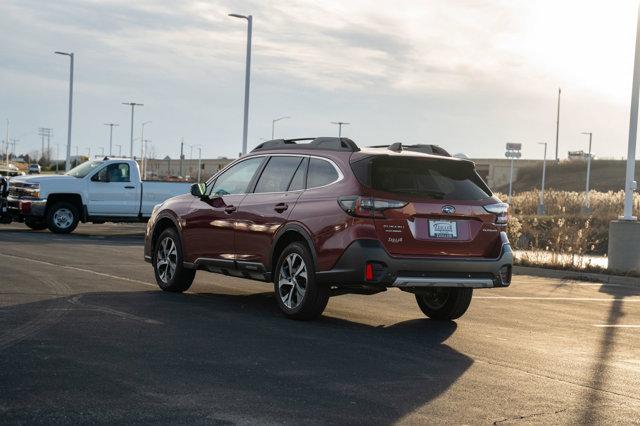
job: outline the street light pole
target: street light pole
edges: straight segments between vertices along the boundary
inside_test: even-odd
[[[228,16],[242,19],[246,19],[248,24],[247,29],[247,38],[246,59],[245,82],[244,116],[243,133],[243,140],[242,151],[243,155],[246,154],[247,148],[248,126],[249,101],[250,85],[251,50],[252,38],[252,15],[229,14]]]
[[[53,53],[70,57],[70,72],[69,95],[68,127],[67,144],[65,170],[69,172],[71,163],[70,162],[71,142],[72,120],[73,91],[73,85],[74,63],[74,53],[72,52],[70,53],[57,51]]]
[[[197,182],[200,183],[201,179],[201,147],[198,147],[198,173]]]
[[[339,121],[337,122],[330,122],[333,124],[338,125],[339,131],[338,137],[341,138],[341,134],[342,126],[349,125],[351,124],[347,122],[343,122]]]
[[[272,133],[271,137],[272,141],[275,137],[274,138],[275,130],[275,123],[278,121],[285,119],[289,119],[292,117],[288,116],[284,116],[272,120]]]
[[[544,196],[546,176],[546,165],[547,147],[547,143],[545,142],[543,143],[539,143],[540,145],[544,145],[543,167],[542,176],[540,199],[538,209],[538,215],[544,215],[545,213]]]
[[[112,145],[113,137],[112,139],[113,133],[113,127],[115,126],[119,126],[119,124],[115,123],[106,123],[103,125],[109,126],[110,128],[109,150],[109,156],[112,156],[113,154],[112,149]]]
[[[558,90],[557,112],[556,133],[555,155],[555,157],[556,162],[560,161],[559,160],[559,154],[558,150],[559,140],[559,131],[560,109],[561,87]]]
[[[587,169],[586,180],[585,193],[583,211],[585,213],[589,213],[590,207],[589,195],[590,187],[589,188],[590,182],[591,156],[592,142],[592,132],[582,132],[583,135],[589,135],[589,145],[587,163]]]
[[[124,105],[130,105],[131,107],[131,120],[130,141],[130,158],[134,159],[133,150],[133,140],[134,118],[134,110],[135,106],[144,106],[144,104],[132,102],[128,102],[126,103],[121,103]]]
[[[152,121],[146,121],[141,124],[141,169],[144,175],[144,172],[145,174],[144,167],[145,167],[144,162],[146,147],[144,141],[144,126],[147,124],[152,123]]]

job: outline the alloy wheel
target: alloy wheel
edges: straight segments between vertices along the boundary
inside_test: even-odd
[[[159,277],[164,283],[168,283],[171,281],[175,274],[177,263],[177,248],[173,239],[169,237],[165,237],[161,242],[158,248],[156,256],[156,267]]]
[[[281,300],[286,307],[293,310],[301,304],[305,294],[307,286],[307,267],[302,257],[296,253],[290,253],[282,263],[279,273],[278,284],[278,293]]]

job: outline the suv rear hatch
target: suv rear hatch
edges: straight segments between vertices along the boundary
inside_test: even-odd
[[[373,216],[378,238],[390,254],[399,256],[464,257],[494,258],[498,256],[501,245],[500,232],[507,220],[506,206],[493,197],[490,190],[475,171],[473,163],[469,161],[425,156],[393,155],[376,155],[357,160],[351,164],[356,177],[370,192],[356,201],[360,212]]]

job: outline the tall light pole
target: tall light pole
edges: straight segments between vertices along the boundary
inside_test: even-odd
[[[142,143],[144,147],[143,155],[141,159],[141,163],[143,172],[143,179],[146,180],[147,174],[147,168],[146,164],[147,162],[146,158],[147,154],[147,144],[152,141],[145,139],[144,139]]]
[[[275,130],[275,123],[278,121],[285,119],[289,119],[292,117],[288,116],[284,116],[272,120],[272,132],[271,137],[272,141],[275,137],[274,138]]]
[[[343,122],[339,121],[337,122],[331,122],[331,124],[333,124],[338,125],[339,131],[338,137],[341,138],[341,133],[342,127],[346,125],[350,125],[351,124],[347,122]]]
[[[144,126],[147,124],[152,123],[152,121],[146,121],[141,124],[141,157],[141,169],[144,175],[144,165],[145,151],[146,149],[144,141],[145,141],[144,136]]]
[[[587,163],[586,181],[585,192],[583,211],[585,213],[589,213],[590,207],[589,195],[590,187],[589,188],[590,182],[590,178],[591,160],[592,154],[591,156],[592,142],[592,132],[581,132],[585,135],[589,135],[589,143]]]
[[[198,147],[198,173],[197,182],[200,183],[201,179],[201,147]]]
[[[229,14],[230,17],[246,19],[248,24],[247,29],[247,37],[246,60],[245,83],[244,115],[243,135],[242,155],[246,154],[247,148],[248,124],[249,103],[250,81],[251,50],[252,30],[252,15]]]
[[[112,150],[113,134],[113,127],[115,126],[119,126],[119,124],[115,123],[104,123],[105,126],[109,126],[110,128],[109,148],[109,156],[112,156],[113,154]]]
[[[127,105],[131,106],[131,121],[130,142],[130,158],[134,159],[133,150],[133,140],[134,118],[134,110],[135,106],[144,106],[144,104],[132,102],[128,102],[126,103],[122,103],[123,105]]]
[[[9,162],[9,158],[8,156],[9,150],[9,119],[6,119],[6,128],[5,151],[6,163],[8,166]]]
[[[546,165],[547,147],[547,143],[543,142],[538,145],[544,145],[543,165],[541,186],[540,199],[538,209],[538,215],[545,215],[544,195],[546,176]]]
[[[72,52],[69,53],[65,52],[56,51],[55,54],[67,56],[70,58],[70,72],[69,95],[68,127],[66,158],[65,171],[69,171],[71,163],[70,161],[71,143],[72,121],[73,90],[74,59],[74,53]]]
[[[560,89],[559,87],[558,92],[557,111],[556,132],[555,158],[557,163],[559,160],[559,154],[558,150],[559,144],[559,131],[560,109],[561,87]]]

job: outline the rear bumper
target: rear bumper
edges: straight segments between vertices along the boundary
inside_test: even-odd
[[[369,289],[383,290],[389,287],[396,287],[407,290],[434,287],[458,287],[481,288],[506,287],[510,285],[513,256],[510,244],[504,235],[500,254],[496,259],[460,258],[400,258],[390,256],[377,240],[356,240],[347,248],[332,270],[317,272],[318,279],[321,283],[339,287],[351,287],[362,290]],[[373,277],[369,280],[365,279],[365,270],[367,262],[373,264]]]

